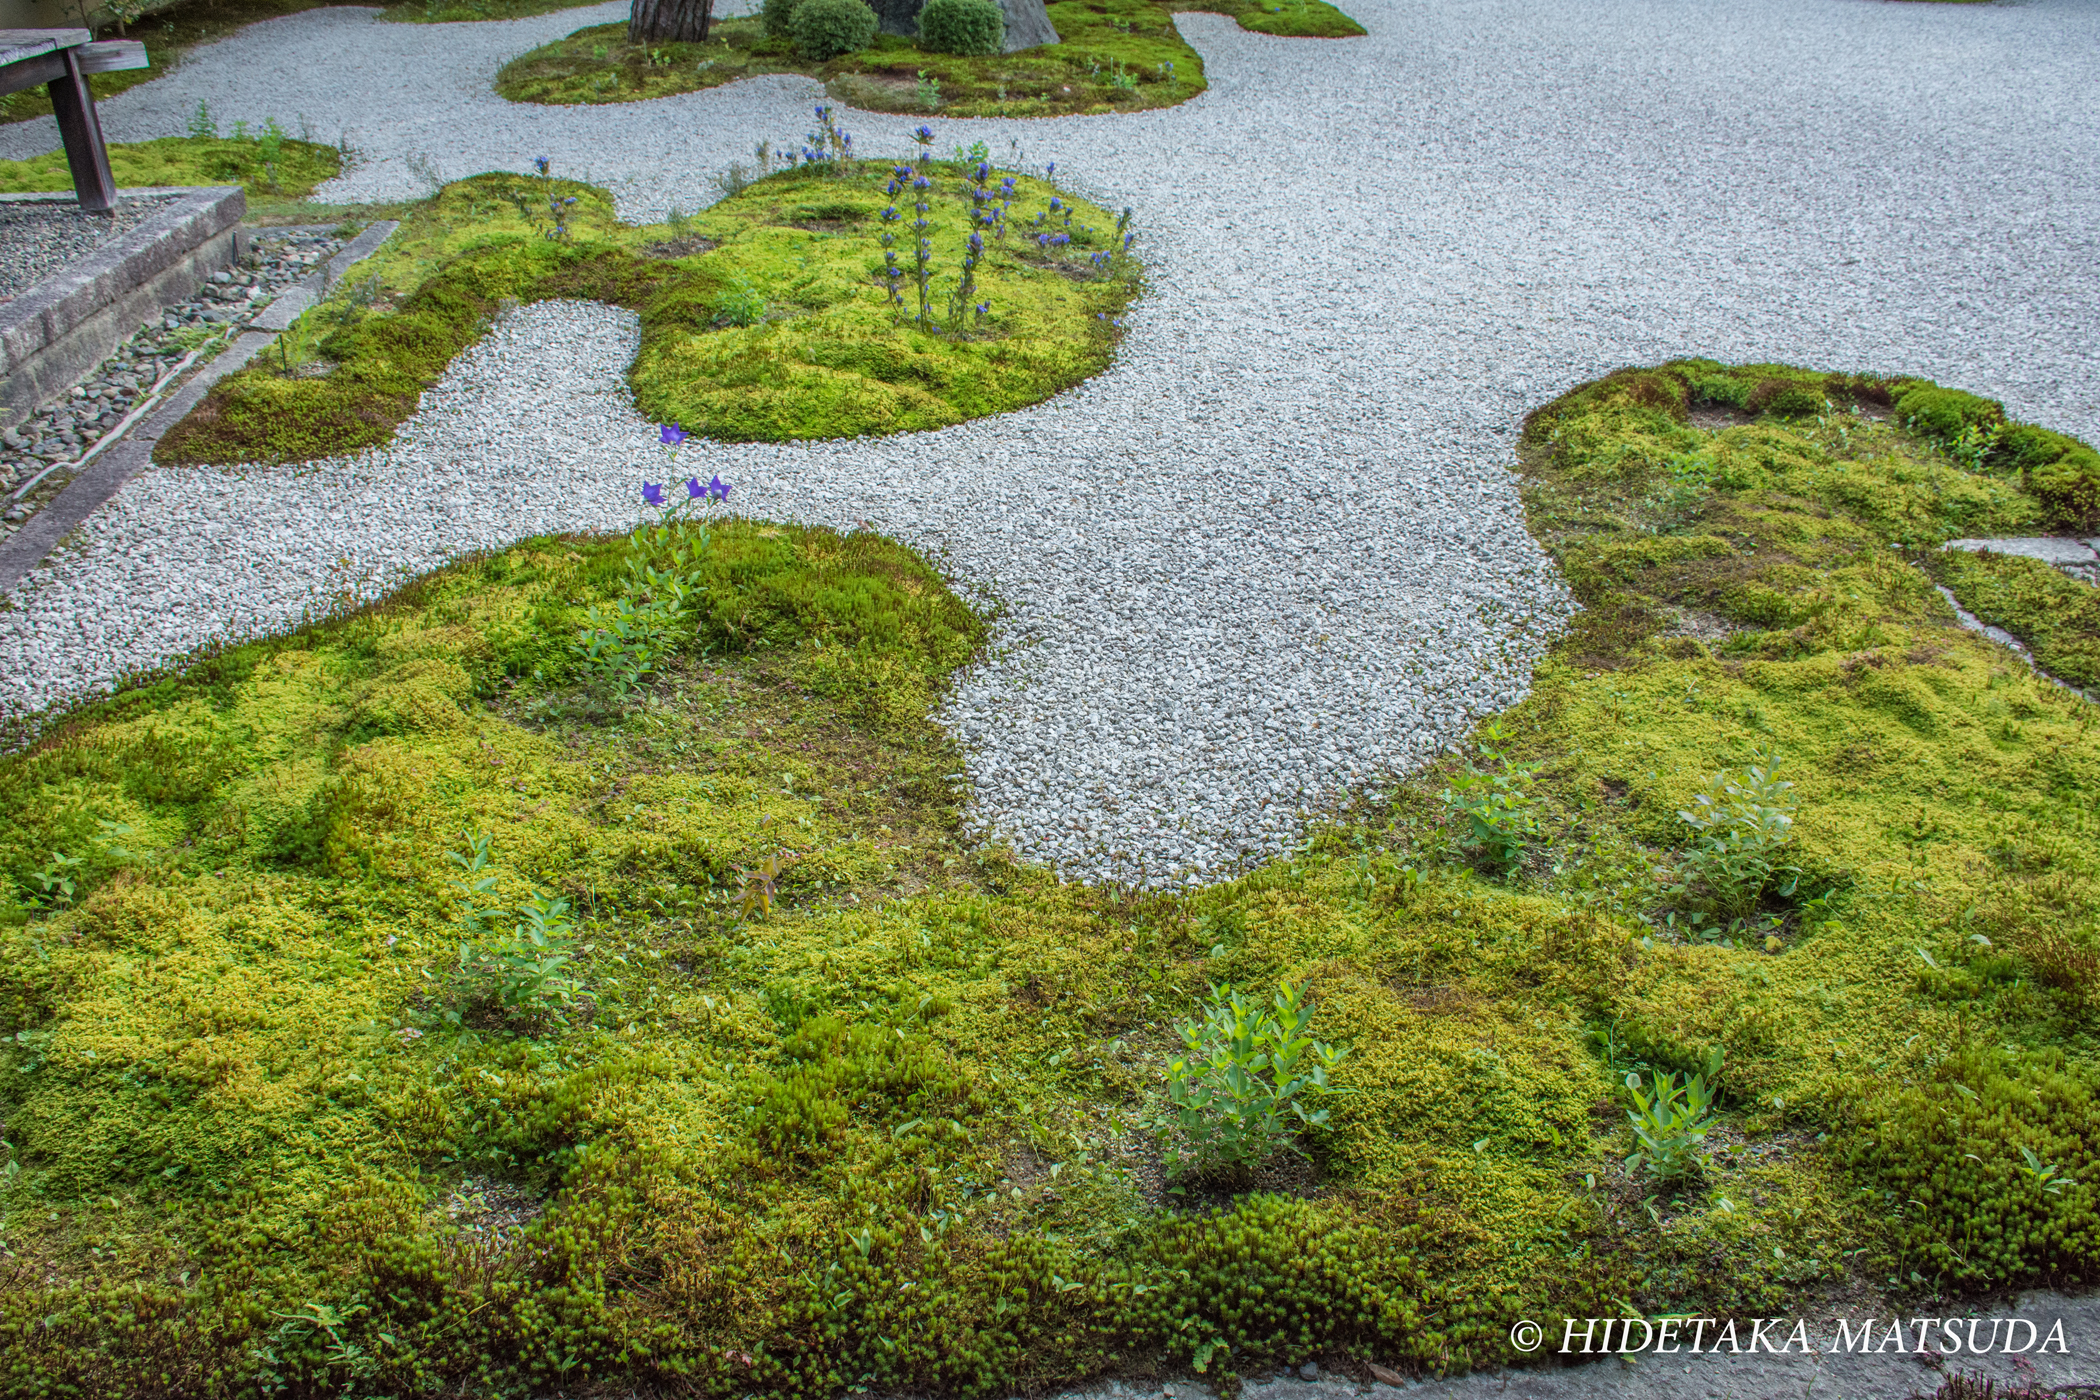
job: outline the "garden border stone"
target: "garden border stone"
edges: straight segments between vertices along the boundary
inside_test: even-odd
[[[214,271],[232,265],[242,250],[239,222],[246,212],[245,194],[240,186],[128,188],[125,198],[169,196],[167,206],[0,307],[0,427],[13,427],[108,356],[151,314],[193,295]],[[0,195],[7,202],[75,202],[74,194]]]
[[[137,472],[148,465],[160,437],[182,420],[219,379],[245,366],[301,314],[336,285],[349,267],[375,251],[399,226],[398,220],[373,223],[319,268],[274,300],[218,355],[161,404],[123,440],[104,452],[19,530],[0,542],[0,594],[12,589],[68,535]]]

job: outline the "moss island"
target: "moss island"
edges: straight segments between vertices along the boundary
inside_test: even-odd
[[[735,520],[608,539],[538,539],[434,573],[381,606],[210,656],[56,719],[0,764],[0,1112],[6,1120],[0,1361],[12,1394],[537,1394],[602,1386],[716,1395],[1015,1394],[1103,1375],[1233,1378],[1281,1363],[1430,1374],[1511,1361],[1509,1325],[1609,1313],[1778,1314],[1840,1291],[1908,1315],[1984,1289],[2089,1282],[2096,1238],[2100,738],[2090,704],[1959,625],[1935,583],[1981,601],[1999,565],[1942,555],[1945,538],[2090,524],[2091,449],[1924,382],[1690,361],[1611,375],[1538,410],[1519,449],[1527,514],[1582,603],[1519,705],[1485,722],[1466,751],[1320,823],[1297,855],[1175,897],[1067,884],[960,836],[957,751],[927,713],[986,630],[922,559],[882,538]],[[1224,984],[1255,998],[1301,986],[1337,1090],[1288,1151],[1229,1170],[1182,1170],[1167,1066]],[[651,670],[608,687],[579,651],[647,576],[681,622]],[[2083,637],[2091,590],[2018,589],[2006,625]]]
[[[759,74],[795,72],[823,81],[832,97],[862,109],[959,117],[1023,117],[1138,110],[1175,105],[1207,90],[1201,56],[1182,39],[1173,22],[1175,12],[1198,10],[1229,14],[1248,30],[1280,37],[1344,38],[1366,31],[1323,0],[1053,0],[1045,7],[1061,41],[1009,53],[973,54],[938,52],[897,34],[877,33],[867,46],[818,57],[799,51],[789,31],[756,15],[714,23],[706,43],[628,43],[625,23],[588,27],[512,60],[496,77],[495,91],[512,101],[556,105],[640,101],[708,88]]]
[[[280,353],[224,379],[155,449],[162,464],[303,461],[387,442],[458,353],[483,335],[506,305],[563,297],[629,306],[641,315],[642,343],[628,378],[643,414],[716,439],[782,441],[924,430],[1033,404],[1107,367],[1142,273],[1127,220],[1029,176],[1004,177],[986,165],[926,160],[916,167],[822,159],[757,178],[700,214],[645,228],[620,224],[604,190],[561,180],[487,174],[449,185],[408,214],[404,225],[335,297],[301,317]],[[921,303],[913,251],[917,202],[927,206],[928,278]]]

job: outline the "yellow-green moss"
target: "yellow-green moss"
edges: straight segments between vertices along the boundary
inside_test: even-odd
[[[643,414],[728,441],[827,438],[930,429],[1035,403],[1106,367],[1118,338],[1114,321],[1136,292],[1139,264],[1117,241],[1115,216],[1027,177],[1019,179],[1005,238],[987,238],[972,301],[990,309],[951,320],[947,308],[971,228],[971,184],[961,166],[933,164],[931,327],[914,324],[916,294],[900,312],[883,291],[881,232],[909,229],[910,195],[886,193],[890,167],[863,164],[843,175],[806,168],[777,174],[674,227],[619,225],[605,193],[586,186],[491,175],[453,184],[414,217],[355,284],[300,319],[280,353],[223,380],[155,449],[164,464],[304,460],[386,442],[457,353],[482,334],[504,304],[554,298],[600,299],[639,310],[644,340],[629,377]],[[544,238],[548,195],[570,199],[567,241]],[[731,318],[724,299],[749,292],[760,315]],[[1053,229],[1070,243],[1044,249],[1035,236]],[[895,205],[905,217],[886,225],[879,214]]]
[[[318,185],[340,174],[341,154],[336,148],[292,139],[282,141],[277,158],[266,163],[261,145],[252,140],[165,138],[139,143],[109,145],[111,171],[120,189],[239,184],[253,193],[286,198],[304,198]],[[0,160],[0,193],[71,191],[73,184],[63,150],[22,161]]]
[[[1611,376],[1534,415],[1521,450],[1527,512],[1584,604],[1497,741],[1536,769],[1540,848],[1493,880],[1468,865],[1435,770],[1318,828],[1302,853],[1225,885],[1170,899],[1065,885],[962,840],[948,779],[961,765],[926,713],[982,630],[921,562],[878,539],[746,524],[721,528],[694,647],[625,709],[581,690],[566,668],[570,629],[619,576],[612,546],[545,539],[435,575],[383,609],[221,655],[81,713],[0,768],[0,858],[18,897],[0,951],[0,1104],[20,1171],[0,1186],[8,1246],[28,1267],[0,1307],[0,1352],[13,1373],[98,1392],[242,1393],[268,1384],[383,1394],[656,1385],[737,1394],[1016,1392],[1095,1377],[1375,1361],[1422,1373],[1507,1360],[1510,1322],[1618,1312],[1786,1312],[1837,1286],[1925,1306],[1944,1290],[2091,1279],[2100,864],[2092,854],[2100,751],[2088,707],[1956,625],[1924,569],[1947,532],[2019,527],[2048,506],[1884,416],[1885,382],[1697,362]],[[1165,1194],[1155,1130],[1174,1029],[1220,981],[1260,989],[1307,980],[1321,1037],[1348,1045],[1330,1126],[1246,1197]],[[432,1019],[459,933],[446,851],[490,831],[500,902],[553,888],[577,905],[583,1005],[540,1034],[452,1039]],[[1715,940],[1684,920],[1685,809],[1713,774],[1774,749],[1799,802],[1788,864],[1741,929]],[[1722,1115],[1704,1173],[1676,1187],[1627,1168],[1626,1072],[1705,1069],[1719,1051]],[[26,908],[53,850],[81,856],[78,908]],[[747,873],[786,851],[777,905],[742,919]],[[2080,1183],[2051,1194],[2024,1173],[2023,1146]],[[490,1191],[533,1217],[491,1244]],[[348,1353],[306,1316],[335,1308]]]
[[[2038,560],[1986,551],[1974,553],[1956,550],[1944,553],[1934,564],[1934,571],[1966,609],[1984,621],[2014,633],[2032,648],[2037,664],[2052,675],[2082,687],[2100,686],[2100,590]]]

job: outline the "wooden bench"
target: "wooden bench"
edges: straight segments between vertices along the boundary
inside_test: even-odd
[[[0,29],[0,97],[45,84],[57,118],[80,208],[96,213],[113,210],[117,193],[87,76],[93,73],[145,68],[149,62],[143,43],[125,40],[96,42],[88,29]]]

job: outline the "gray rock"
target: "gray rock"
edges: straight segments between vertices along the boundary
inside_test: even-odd
[[[1999,538],[1966,538],[1947,541],[1945,548],[1975,552],[1987,550],[1998,554],[2023,556],[2061,567],[2067,565],[2093,565],[2096,561],[2096,550],[2084,540],[2064,537],[2003,537]]]
[[[868,0],[878,17],[880,32],[907,37],[916,37],[918,33],[917,16],[925,0]]]
[[[1048,15],[1044,0],[999,0],[1006,20],[1003,51],[1008,53],[1060,42],[1060,37]]]
[[[1309,1361],[1298,1367],[1298,1374],[1304,1381],[1313,1381],[1318,1379],[1320,1369],[1316,1362]]]
[[[1043,0],[999,0],[1005,19],[1004,53],[1060,42],[1059,36],[1048,16]],[[918,16],[925,0],[868,0],[878,17],[880,31],[914,39],[918,34]]]

